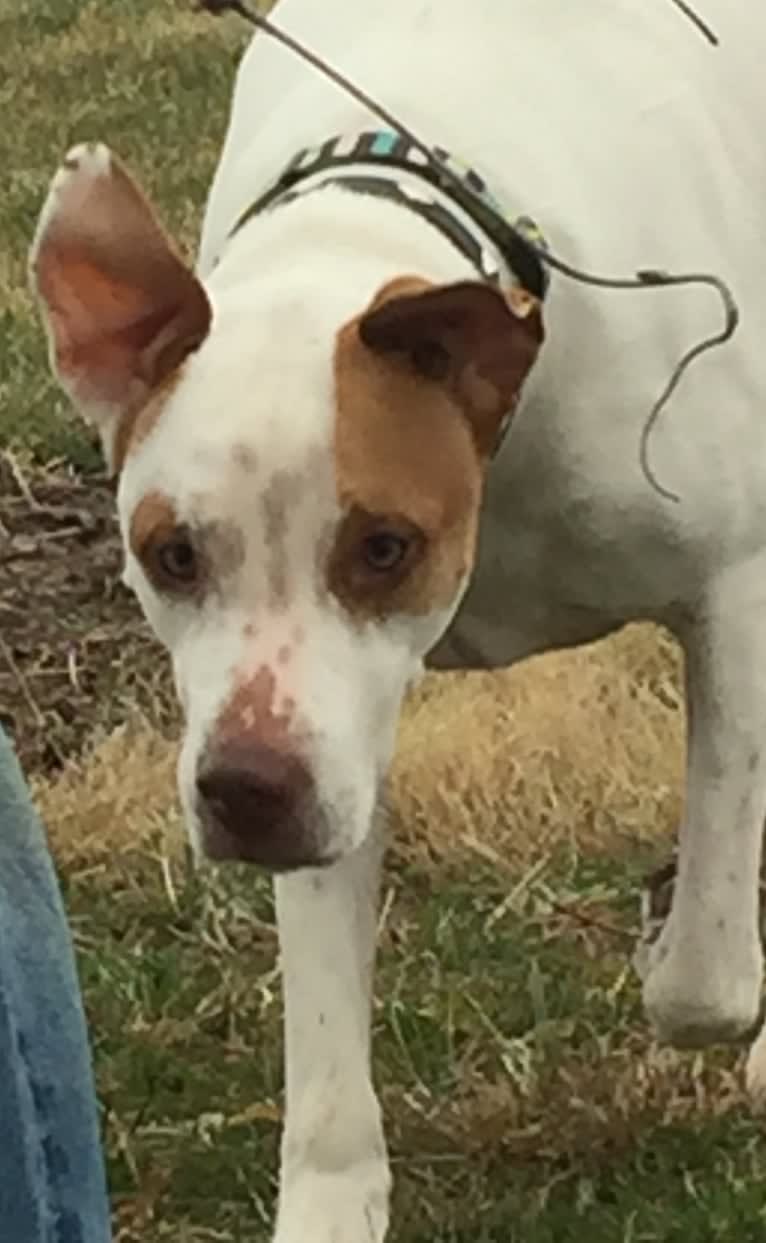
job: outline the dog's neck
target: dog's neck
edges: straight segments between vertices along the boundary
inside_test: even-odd
[[[416,275],[437,283],[481,278],[469,260],[443,233],[404,206],[334,186],[304,195],[290,203],[255,216],[225,241],[207,284],[219,298],[244,282],[274,282],[277,287],[289,286],[296,276],[322,281],[336,295],[342,283],[350,298],[349,316],[359,313],[380,287],[403,275]]]

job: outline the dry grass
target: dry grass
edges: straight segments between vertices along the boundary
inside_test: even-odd
[[[470,674],[428,678],[404,715],[393,786],[403,825],[416,834],[424,832],[440,852],[477,839],[519,864],[564,841],[581,849],[613,849],[618,842],[636,842],[673,831],[679,817],[679,794],[683,749],[683,715],[679,689],[679,657],[670,639],[653,628],[634,626],[613,639],[581,650],[537,658],[502,674]]]
[[[634,626],[612,639],[578,651],[537,658],[502,674],[429,675],[414,694],[403,715],[392,787],[400,844],[441,856],[473,850],[492,850],[518,869],[565,842],[577,850],[608,852],[672,834],[679,817],[683,742],[683,715],[679,687],[679,657],[672,641],[653,627]],[[179,835],[175,795],[176,745],[139,718],[92,746],[85,760],[75,760],[57,780],[39,783],[38,796],[57,851],[64,862],[137,849],[163,825]]]
[[[763,1243],[766,1233],[762,1187],[766,1168],[759,1126],[743,1108],[735,1056],[688,1057],[655,1047],[646,1028],[629,960],[641,873],[666,852],[680,812],[683,735],[678,655],[665,635],[635,626],[606,644],[529,663],[507,674],[428,678],[405,710],[392,786],[398,826],[385,881],[385,911],[375,1012],[376,1066],[396,1172],[395,1243]],[[125,652],[93,638],[91,621],[83,616],[78,669],[104,732],[54,777],[36,779],[36,794],[50,829],[78,948],[105,1122],[118,1243],[264,1243],[269,1238],[281,1112],[281,1006],[269,885],[237,867],[200,876],[189,865],[175,801],[175,744],[166,738],[165,684],[144,641]],[[23,272],[30,231],[54,167],[72,141],[105,137],[135,169],[187,253],[193,249],[201,205],[225,125],[234,51],[248,33],[234,22],[214,23],[192,13],[193,0],[0,0],[0,44],[15,50],[0,88],[7,123],[0,134],[5,183],[0,212],[5,251],[0,258],[0,292],[6,337],[0,365],[0,440],[92,467],[96,456],[50,380]],[[51,672],[31,654],[21,670],[33,692]],[[139,693],[144,716],[111,730]],[[122,661],[139,669],[138,686],[122,677]],[[29,756],[42,753],[29,728]],[[111,600],[112,630],[122,624]]]
[[[757,1185],[764,1172],[757,1127],[743,1108],[739,1066],[730,1055],[688,1056],[657,1048],[647,1033],[629,960],[636,915],[636,890],[645,861],[665,852],[679,814],[683,736],[678,654],[666,636],[648,627],[634,627],[593,648],[537,659],[507,674],[427,677],[405,711],[392,786],[398,826],[385,881],[386,910],[375,1012],[377,1070],[397,1177],[395,1237],[403,1243],[578,1243],[584,1230],[593,1243],[758,1240],[765,1225]],[[96,1048],[120,1243],[267,1240],[281,1112],[281,1006],[275,964],[276,939],[269,887],[246,868],[197,873],[190,868],[174,794],[177,746],[142,718],[100,739],[53,780],[38,780],[36,791],[65,880]]]

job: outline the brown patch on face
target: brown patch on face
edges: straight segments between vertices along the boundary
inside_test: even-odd
[[[449,606],[472,565],[485,466],[507,417],[513,411],[544,336],[540,303],[530,295],[516,292],[505,295],[492,286],[473,280],[438,287],[418,277],[402,277],[386,284],[363,314],[341,329],[335,345],[336,404],[335,449],[338,499],[345,515],[326,562],[329,587],[349,611],[362,617],[400,613],[423,614]]]
[[[277,685],[274,673],[268,666],[262,665],[250,678],[239,682],[212,730],[211,741],[214,749],[222,748],[231,743],[248,737],[257,738],[259,745],[287,753],[294,751],[299,733],[294,727],[295,702],[287,697],[278,712],[275,706]]]
[[[129,542],[131,550],[138,560],[142,560],[151,544],[168,537],[178,528],[179,524],[175,508],[172,501],[158,490],[145,495],[136,507],[131,519],[129,533]]]
[[[200,597],[212,584],[235,574],[244,561],[245,551],[244,535],[233,523],[209,522],[193,526],[181,521],[172,500],[156,490],[144,496],[135,509],[130,523],[129,540],[131,550],[158,591]]]
[[[335,358],[336,405],[335,448],[338,498],[345,515],[337,532],[326,570],[329,588],[349,612],[360,617],[428,613],[448,606],[472,564],[482,488],[482,467],[472,434],[456,396],[444,385],[424,378],[404,359],[379,355],[360,340],[358,319],[345,326],[338,335]],[[382,531],[408,541],[406,557],[389,573],[369,568],[365,540]]]
[[[271,605],[275,608],[284,608],[287,602],[286,544],[287,526],[287,510],[289,490],[289,478],[286,472],[276,472],[265,488],[261,497],[261,509],[267,565],[267,581]]]
[[[328,561],[326,573],[329,591],[359,618],[382,618],[388,615],[428,613],[443,599],[445,603],[456,591],[467,569],[465,562],[458,557],[452,571],[443,562],[436,572],[433,564],[425,565],[430,550],[439,559],[438,542],[430,546],[422,530],[398,515],[379,516],[353,505],[337,529],[335,542]],[[369,556],[380,540],[400,542],[404,552],[394,565],[381,570]]]
[[[207,560],[217,579],[229,578],[235,574],[245,562],[245,537],[241,529],[232,522],[212,521],[200,525],[199,531],[195,533],[198,542],[205,552]]]
[[[292,647],[288,644],[283,644],[279,649],[277,653],[277,663],[283,667],[289,664],[292,657]]]
[[[156,590],[163,593],[197,598],[204,589],[206,576],[205,568],[187,527],[180,522],[173,502],[161,492],[155,491],[145,495],[136,507],[131,519],[129,531],[129,542],[131,550]]]
[[[299,502],[306,486],[306,477],[300,472],[275,471],[262,493],[260,503],[266,559],[266,575],[271,607],[276,610],[283,610],[289,602],[288,582],[287,539],[290,512]]]

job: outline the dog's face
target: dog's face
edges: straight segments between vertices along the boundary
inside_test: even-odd
[[[391,282],[352,318],[339,319],[331,290],[259,285],[257,272],[211,304],[207,293],[174,252],[132,180],[103,147],[74,149],[55,178],[39,226],[32,259],[33,280],[44,311],[55,370],[81,411],[98,424],[111,466],[119,473],[119,511],[126,552],[126,578],[171,657],[188,725],[180,763],[180,788],[193,840],[210,857],[248,859],[276,869],[328,863],[361,844],[390,760],[404,691],[455,613],[471,573],[485,466],[503,417],[513,406],[542,339],[539,308],[529,300],[511,306],[498,292],[476,283],[439,287],[409,276]]]

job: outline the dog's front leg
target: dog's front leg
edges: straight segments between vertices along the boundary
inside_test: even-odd
[[[751,1027],[758,1015],[762,970],[762,954],[759,931],[759,871],[766,793],[766,601],[764,597],[764,567],[759,563],[728,572],[707,595],[694,625],[684,637],[687,664],[688,752],[686,807],[680,835],[677,874],[670,914],[658,940],[648,953],[644,989],[647,1010],[661,1036],[677,1044],[704,1044],[741,1035]]]
[[[378,886],[383,834],[374,830],[369,840],[352,855],[325,870],[300,872],[276,880],[276,900],[285,995],[286,1115],[282,1147],[281,1185],[275,1243],[382,1243],[388,1220],[389,1173],[379,1107],[370,1076],[370,1011],[376,935]]]

